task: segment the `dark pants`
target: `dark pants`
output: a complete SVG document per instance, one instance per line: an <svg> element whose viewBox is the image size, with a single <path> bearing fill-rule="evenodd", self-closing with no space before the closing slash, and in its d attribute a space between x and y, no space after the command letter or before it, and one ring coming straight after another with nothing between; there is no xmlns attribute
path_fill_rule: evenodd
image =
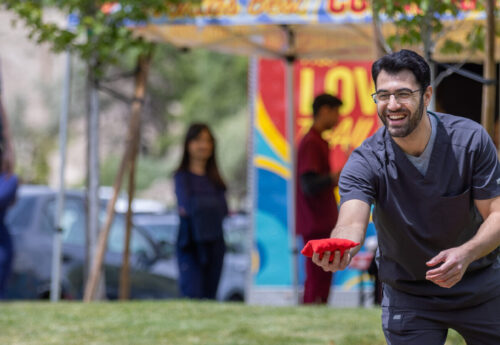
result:
<svg viewBox="0 0 500 345"><path fill-rule="evenodd" d="M319 304L323 304L327 303L331 286L332 276L334 275L330 272L326 272L320 267L312 262L311 258L307 258L305 266L306 275L304 287L304 291L303 304L310 304L314 303ZM310 240L324 238L326 236L303 236L305 244Z"/></svg>
<svg viewBox="0 0 500 345"><path fill-rule="evenodd" d="M469 345L500 345L500 296L482 304L472 307L446 310L445 308L450 308L454 306L443 306L444 310L422 310L393 307L382 307L382 324L385 337L388 345L444 345L449 328L456 330Z"/></svg>
<svg viewBox="0 0 500 345"><path fill-rule="evenodd" d="M381 305L382 297L382 283L379 278L378 271L378 267L376 263L376 255L374 255L367 271L369 275L373 277L374 279L374 290L373 301L375 305Z"/></svg>
<svg viewBox="0 0 500 345"><path fill-rule="evenodd" d="M10 236L8 234L0 232L0 299L4 299L5 295L7 282L11 272L13 259L13 248Z"/></svg>
<svg viewBox="0 0 500 345"><path fill-rule="evenodd" d="M225 244L223 238L221 238L213 241L198 242L187 247L181 248L177 247L177 257L179 269L179 285L182 297L200 299L215 299L223 265L223 261L225 250Z"/></svg>

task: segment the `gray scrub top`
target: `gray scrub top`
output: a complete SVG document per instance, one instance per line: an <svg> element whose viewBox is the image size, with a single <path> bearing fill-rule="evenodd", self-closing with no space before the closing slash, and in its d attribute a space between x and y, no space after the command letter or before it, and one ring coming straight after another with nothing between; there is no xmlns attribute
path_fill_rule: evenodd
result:
<svg viewBox="0 0 500 345"><path fill-rule="evenodd" d="M471 120L446 114L428 112L438 119L437 134L426 174L422 175L394 141L386 129L382 127L353 152L341 173L339 184L341 204L354 198L374 205L373 216L379 243L379 278L391 288L415 296L414 304L419 304L418 297L425 297L436 302L436 306L447 301L464 304L475 303L500 295L500 273L499 248L469 266L462 280L450 289L443 288L425 279L426 271L430 269L425 263L441 251L461 245L474 236L483 220L474 204L474 199L489 199L500 195L500 167L495 147L486 131L478 124Z"/></svg>

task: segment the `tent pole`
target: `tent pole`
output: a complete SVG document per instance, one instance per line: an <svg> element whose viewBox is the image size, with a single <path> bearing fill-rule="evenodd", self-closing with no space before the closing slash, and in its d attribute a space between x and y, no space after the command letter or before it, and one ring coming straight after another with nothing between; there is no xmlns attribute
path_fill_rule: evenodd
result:
<svg viewBox="0 0 500 345"><path fill-rule="evenodd" d="M94 72L95 64L91 62L88 66L89 113L88 126L88 171L87 194L88 216L87 227L89 242L89 251L90 267L93 267L96 256L100 226L99 221L99 156L99 140L100 136L99 131L99 108L98 81ZM96 298L102 299L105 295L104 286L104 271L99 271L97 281L99 288L96 288ZM86 280L90 280L90 275Z"/></svg>
<svg viewBox="0 0 500 345"><path fill-rule="evenodd" d="M287 47L288 53L283 56L285 63L285 86L287 135L289 150L289 157L290 177L287 184L287 218L289 233L289 242L292 258L291 262L293 293L293 299L296 304L300 304L299 296L298 277L298 255L295 218L296 208L296 192L295 188L296 176L295 124L294 93L294 63L298 57L295 54L295 35L293 29L288 25L282 25L286 35L287 41Z"/></svg>
<svg viewBox="0 0 500 345"><path fill-rule="evenodd" d="M62 236L63 230L61 224L61 220L64 208L65 184L66 147L67 139L67 123L69 110L71 75L71 54L68 50L66 53L66 69L65 73L60 117L59 132L60 159L59 176L59 188L57 198L57 206L54 220L55 230L53 240L52 266L51 277L50 299L53 303L59 301L61 291L60 286L62 247Z"/></svg>
<svg viewBox="0 0 500 345"><path fill-rule="evenodd" d="M289 147L290 175L287 185L287 195L288 199L287 218L290 237L290 244L292 256L292 272L293 294L295 303L299 304L298 277L298 253L296 237L295 210L296 206L295 197L296 199L295 183L296 179L295 154L295 138L294 96L293 92L294 84L294 79L293 70L295 58L294 56L290 56L285 59L286 73L286 93L287 111L286 115L287 131L287 136Z"/></svg>
<svg viewBox="0 0 500 345"><path fill-rule="evenodd" d="M249 131L247 137L247 156L249 157L247 160L247 187L249 191L248 200L250 200L249 214L250 218L247 237L246 240L250 249L248 252L248 262L250 263L246 278L244 299L247 304L251 303L252 299L253 277L254 274L252 264L252 258L253 242L256 235L255 231L256 199L255 200L257 185L254 162L255 152L255 108L256 102L258 66L258 59L256 56L252 56L249 60L248 81L248 87L249 121L248 125Z"/></svg>
<svg viewBox="0 0 500 345"><path fill-rule="evenodd" d="M496 75L495 48L495 0L486 0L486 12L487 16L486 21L486 28L487 26L485 41L485 51L483 63L483 73L484 79L494 80ZM481 123L491 137L495 138L494 123L495 101L495 83L488 84L484 83L482 87L482 102Z"/></svg>

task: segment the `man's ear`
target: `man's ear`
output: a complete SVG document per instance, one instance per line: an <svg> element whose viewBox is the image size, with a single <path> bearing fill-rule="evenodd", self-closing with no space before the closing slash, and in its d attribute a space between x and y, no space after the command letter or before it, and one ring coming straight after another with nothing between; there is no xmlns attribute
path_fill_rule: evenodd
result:
<svg viewBox="0 0 500 345"><path fill-rule="evenodd" d="M430 103L433 91L433 90L432 86L429 85L424 92L424 102L426 108Z"/></svg>

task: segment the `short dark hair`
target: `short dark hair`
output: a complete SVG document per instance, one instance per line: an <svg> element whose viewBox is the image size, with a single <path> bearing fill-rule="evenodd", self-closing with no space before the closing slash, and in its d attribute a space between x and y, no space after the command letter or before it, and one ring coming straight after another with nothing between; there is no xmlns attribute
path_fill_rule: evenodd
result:
<svg viewBox="0 0 500 345"><path fill-rule="evenodd" d="M321 108L321 107L326 106L333 108L339 107L343 104L341 100L338 98L332 95L324 93L316 96L313 103L313 117L317 116Z"/></svg>
<svg viewBox="0 0 500 345"><path fill-rule="evenodd" d="M395 74L404 70L408 70L413 73L422 90L425 90L430 84L430 67L423 57L411 50L404 49L387 55L386 55L374 62L372 66L372 77L375 84L379 73L383 70L390 74Z"/></svg>

